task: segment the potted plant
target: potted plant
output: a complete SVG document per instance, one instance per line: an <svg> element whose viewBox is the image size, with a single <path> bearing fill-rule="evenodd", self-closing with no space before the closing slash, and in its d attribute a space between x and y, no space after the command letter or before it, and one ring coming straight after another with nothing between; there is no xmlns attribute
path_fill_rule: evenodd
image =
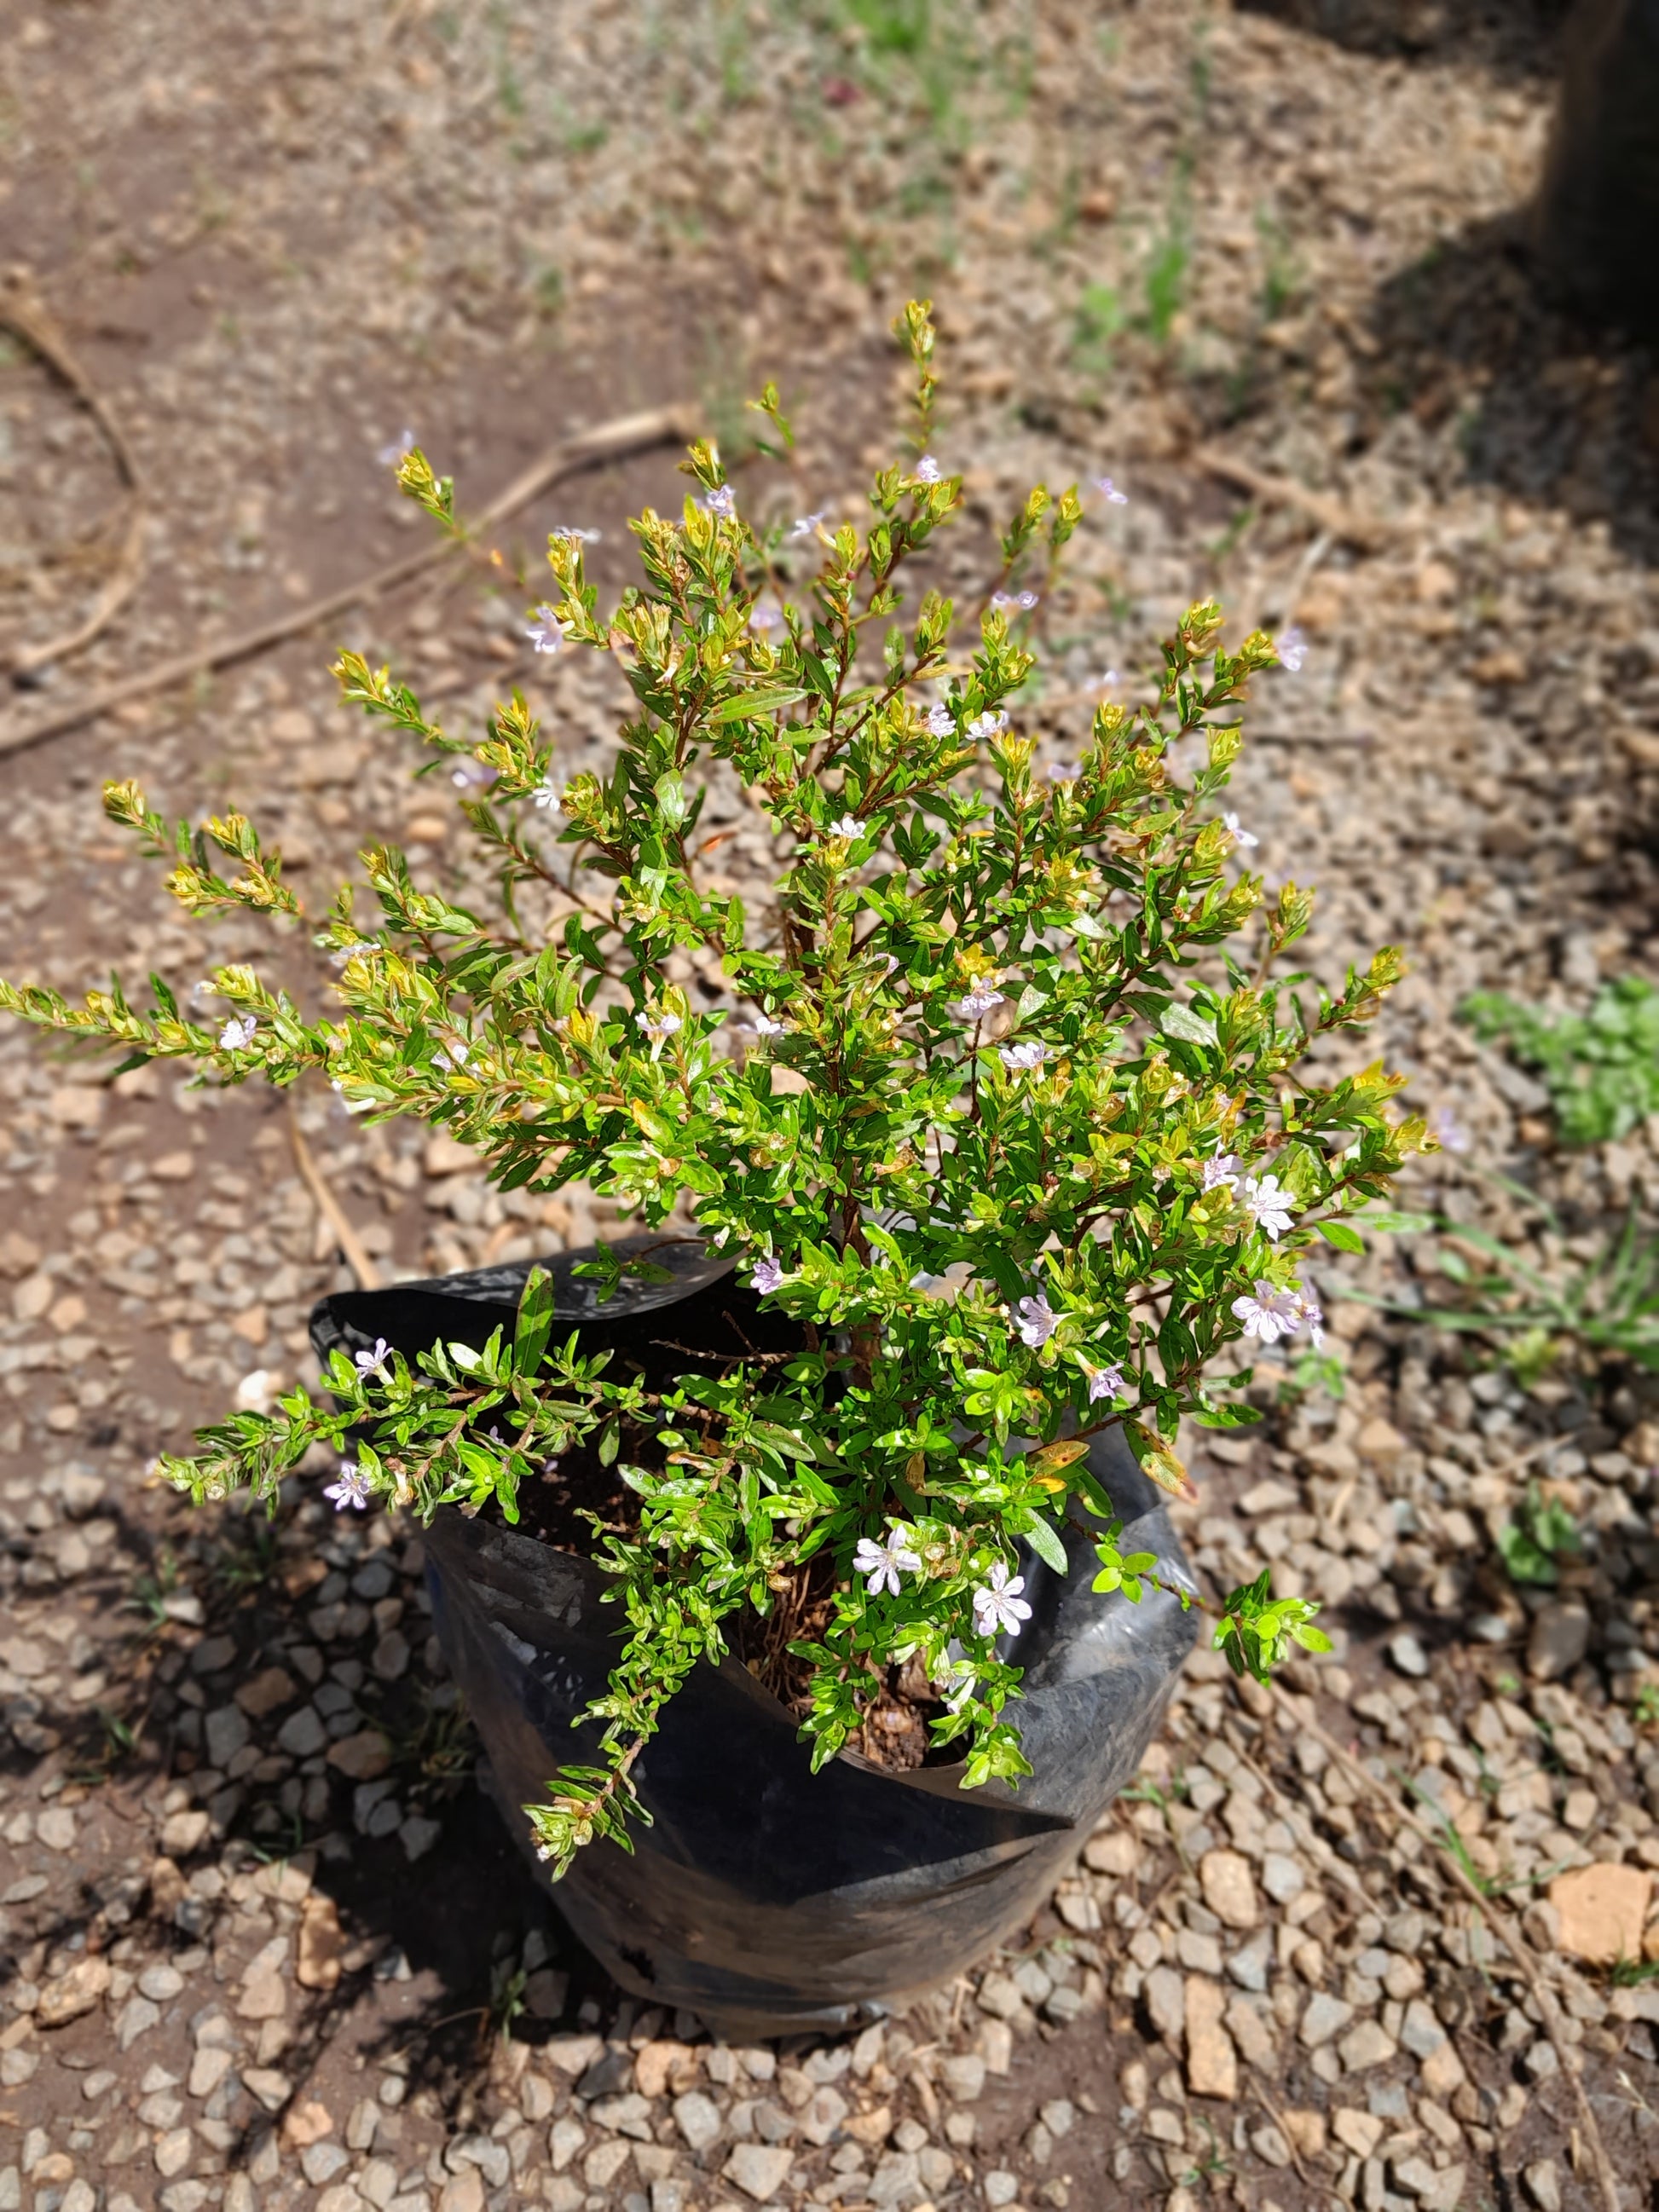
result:
<svg viewBox="0 0 1659 2212"><path fill-rule="evenodd" d="M1231 1353L1320 1329L1300 1255L1316 1237L1357 1246L1349 1215L1429 1140L1378 1066L1323 1087L1297 1071L1312 1038L1368 1022L1401 966L1391 951L1306 1006L1273 965L1309 926L1311 895L1289 884L1269 905L1218 803L1237 756L1248 684L1279 657L1260 633L1227 653L1214 604L1188 612L1143 704L1101 703L1080 757L1042 769L1019 702L1036 662L1020 634L1082 512L1078 492L1033 491L1002 541L999 586L966 624L934 590L906 607L900 580L962 507L961 483L933 460L933 330L916 303L895 326L915 368L915 457L877 476L867 530L811 515L760 532L742 515L713 446L692 447L684 513L635 522L645 580L602 620L574 533L550 541L553 589L532 621L539 650L613 654L637 701L608 772L551 781L549 748L516 694L475 746L428 722L410 691L347 653L336 669L347 698L440 755L469 754L494 787L460 803L501 866L501 911L481 917L418 885L395 848L362 855L380 915L362 922L343 891L319 931L338 1011L314 1016L241 965L214 974L225 1015L204 1025L159 983L148 1013L112 988L74 1009L48 990L0 985L0 1004L43 1024L198 1065L206 1081L327 1079L353 1112L416 1115L476 1148L500 1184L546 1192L582 1177L640 1218L641 1233L583 1256L326 1301L316 1321L329 1395L234 1414L163 1472L198 1503L245 1486L264 1500L319 1443L349 1452L325 1493L341 1511L393 1505L428 1522L439 1620L514 1821L565 1888L571 1917L624 1981L747 2025L830 2023L957 1969L1030 1911L1138 1760L1190 1635L1191 1584L1159 1498L1183 1486L1178 1425L1255 1420ZM169 887L196 914L237 903L298 916L278 860L239 814L172 836L132 783L112 784L106 811L176 861ZM704 804L714 781L740 783L793 851L763 911L714 884ZM1273 1600L1264 1580L1227 1600L1216 1633L1235 1668L1260 1674L1293 1643L1322 1648L1311 1601ZM452 487L412 451L399 482L443 528L457 532ZM757 406L781 445L790 434L770 386ZM693 988L669 979L676 951L702 963Z"/></svg>

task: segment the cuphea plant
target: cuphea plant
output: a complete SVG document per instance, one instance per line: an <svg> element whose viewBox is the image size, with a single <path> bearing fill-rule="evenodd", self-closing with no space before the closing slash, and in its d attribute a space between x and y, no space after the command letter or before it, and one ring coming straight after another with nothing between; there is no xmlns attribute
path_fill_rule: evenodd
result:
<svg viewBox="0 0 1659 2212"><path fill-rule="evenodd" d="M635 522L646 580L601 620L574 532L550 543L555 591L533 619L538 649L612 654L637 700L608 771L552 783L550 748L517 696L475 747L448 737L386 672L342 656L344 696L494 786L462 803L501 867L501 911L491 920L420 888L396 849L362 855L380 915L363 927L343 892L320 930L339 1011L313 1017L241 965L212 977L229 1014L204 1027L158 980L147 1014L112 988L74 1009L47 990L3 986L0 1001L31 1020L194 1063L218 1083L324 1076L353 1111L419 1117L477 1148L501 1185L547 1192L581 1177L654 1225L687 1201L700 1234L801 1326L800 1356L652 1394L553 1332L546 1275L532 1273L512 1339L406 1359L383 1346L331 1359L325 1403L297 1389L272 1413L236 1413L164 1472L198 1501L245 1486L266 1500L313 1444L360 1441L328 1494L344 1510L375 1497L419 1513L515 1504L550 1461L586 1440L635 1495L636 1526L594 1539L628 1630L605 1698L602 1765L564 1770L531 1819L558 1869L594 1833L625 1838L632 1762L690 1668L720 1654L739 1608L763 1614L816 1563L834 1595L823 1627L793 1650L809 1672L814 1759L833 1756L889 1666L918 1662L943 1696L934 1739L959 1745L969 1786L1027 1771L1009 1705L1018 1693L1022 1547L1064 1571L1060 1523L1074 1493L1096 1517L1101 1585L1138 1598L1156 1563L1130 1553L1085 1462L1088 1437L1118 1424L1148 1474L1178 1491L1177 1425L1253 1420L1227 1349L1320 1329L1297 1258L1316 1233L1356 1244L1346 1212L1377 1195L1425 1131L1388 1113L1400 1080L1376 1066L1323 1088L1297 1072L1312 1037L1368 1022L1401 966L1391 951L1306 1004L1273 965L1309 926L1311 895L1288 884L1268 905L1216 802L1238 757L1246 688L1279 658L1262 634L1227 653L1212 603L1182 620L1147 703L1099 705L1080 759L1042 773L1019 705L1035 658L1015 634L1082 513L1077 492L1033 491L1003 541L1004 572L963 646L952 605L929 590L901 622L902 574L962 507L961 483L933 460L933 331L915 305L896 326L917 369L916 458L876 477L866 531L811 516L760 532L742 516L712 447L692 447L684 513ZM237 903L298 915L278 862L238 815L170 837L133 785L112 785L107 811L176 860L170 888L196 914ZM709 775L736 776L793 850L764 912L710 889L702 819ZM1260 1673L1293 1641L1321 1648L1310 1601L1272 1600L1264 1579L1229 1601L1219 1636L1235 1666ZM452 489L412 451L399 481L444 527L456 531ZM698 954L716 989L696 996L666 979L676 951ZM620 1437L652 1435L651 1468L620 1462ZM789 438L769 388L760 409Z"/></svg>

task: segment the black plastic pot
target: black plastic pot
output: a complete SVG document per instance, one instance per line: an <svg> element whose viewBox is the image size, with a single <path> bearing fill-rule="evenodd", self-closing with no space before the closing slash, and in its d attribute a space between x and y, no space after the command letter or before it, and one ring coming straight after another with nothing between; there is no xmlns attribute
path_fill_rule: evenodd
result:
<svg viewBox="0 0 1659 2212"><path fill-rule="evenodd" d="M1136 1772L1195 1629L1174 1598L1147 1589L1139 1605L1093 1591L1089 1528L1067 1526L1068 1578L1029 1559L1024 1570L1034 1613L1012 1650L1026 1673L1017 1717L1035 1773L1020 1786L963 1790L957 1765L894 1772L846 1752L815 1777L791 1717L736 1659L696 1672L633 1771L653 1825L636 1827L632 1856L605 1842L586 1847L552 1895L575 1933L623 1987L738 2036L853 2027L957 1973L1028 1921L1050 1893L1113 1796ZM616 1650L617 1607L599 1603L605 1580L585 1558L447 1508L428 1531L427 1551L437 1632L485 1746L503 1814L528 1851L530 1827L521 1814L560 1765L592 1759L598 1730L570 1723L604 1685ZM792 1328L730 1279L731 1267L687 1244L658 1255L678 1279L651 1289L627 1283L604 1309L571 1269L581 1253L551 1257L561 1316L651 1372L685 1370L685 1346L769 1349ZM498 1321L508 1327L528 1263L324 1300L312 1317L319 1352L386 1339L409 1355L441 1340L481 1344ZM1154 1552L1164 1579L1191 1583L1161 1500L1114 1433L1091 1445L1091 1465L1127 1523L1123 1548Z"/></svg>

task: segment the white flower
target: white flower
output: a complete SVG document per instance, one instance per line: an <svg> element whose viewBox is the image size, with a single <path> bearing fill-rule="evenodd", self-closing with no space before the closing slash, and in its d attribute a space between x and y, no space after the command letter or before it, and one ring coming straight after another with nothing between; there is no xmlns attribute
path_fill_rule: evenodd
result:
<svg viewBox="0 0 1659 2212"><path fill-rule="evenodd" d="M1257 1224L1273 1242L1291 1228L1294 1218L1288 1192L1281 1187L1276 1176L1269 1175L1260 1178L1246 1176L1243 1185L1243 1202Z"/></svg>
<svg viewBox="0 0 1659 2212"><path fill-rule="evenodd" d="M787 1024L763 1012L752 1015L749 1024L757 1036L765 1037L780 1036L786 1033Z"/></svg>
<svg viewBox="0 0 1659 2212"><path fill-rule="evenodd" d="M976 717L966 726L965 735L976 741L985 741L999 734L1008 726L1009 718L1006 711L999 710L994 713L988 711Z"/></svg>
<svg viewBox="0 0 1659 2212"><path fill-rule="evenodd" d="M602 541L603 532L599 530L588 530L571 526L559 526L550 532L550 538L584 544L596 544Z"/></svg>
<svg viewBox="0 0 1659 2212"><path fill-rule="evenodd" d="M459 1071L466 1068L471 1056L468 1048L458 1041L451 1040L447 1048L441 1048L434 1053L434 1064L444 1069Z"/></svg>
<svg viewBox="0 0 1659 2212"><path fill-rule="evenodd" d="M384 1374L386 1364L392 1355L392 1348L384 1338L377 1338L372 1349L359 1349L354 1355L354 1363L360 1377L365 1377L373 1373Z"/></svg>
<svg viewBox="0 0 1659 2212"><path fill-rule="evenodd" d="M941 477L941 469L937 460L932 454L924 454L916 461L912 473L915 480L927 483L938 483Z"/></svg>
<svg viewBox="0 0 1659 2212"><path fill-rule="evenodd" d="M1105 1368L1097 1368L1085 1360L1082 1364L1089 1382L1089 1401L1092 1403L1105 1400L1115 1400L1127 1394L1127 1386L1121 1366L1114 1364Z"/></svg>
<svg viewBox="0 0 1659 2212"><path fill-rule="evenodd" d="M1028 1348L1037 1349L1045 1345L1059 1324L1060 1317L1050 1307L1044 1293L1019 1299L1014 1315L1018 1334Z"/></svg>
<svg viewBox="0 0 1659 2212"><path fill-rule="evenodd" d="M735 519L736 511L734 490L728 485L720 485L711 489L701 502L705 512L721 519Z"/></svg>
<svg viewBox="0 0 1659 2212"><path fill-rule="evenodd" d="M887 1541L884 1544L866 1536L860 1539L854 1559L854 1571L867 1577L866 1589L871 1596L879 1596L884 1589L896 1597L901 1594L901 1571L921 1572L923 1562L909 1546L902 1526L890 1522Z"/></svg>
<svg viewBox="0 0 1659 2212"><path fill-rule="evenodd" d="M1115 686L1121 680L1118 672L1115 669L1109 669L1103 673L1098 681L1101 687L1105 688Z"/></svg>
<svg viewBox="0 0 1659 2212"><path fill-rule="evenodd" d="M950 707L943 703L936 703L929 709L927 718L927 726L931 735L940 738L954 735L956 726L954 715Z"/></svg>
<svg viewBox="0 0 1659 2212"><path fill-rule="evenodd" d="M1079 764L1068 761L1061 760L1050 763L1046 770L1048 780L1057 785L1067 785L1076 781L1080 773Z"/></svg>
<svg viewBox="0 0 1659 2212"><path fill-rule="evenodd" d="M565 632L553 608L545 602L534 610L532 625L524 632L537 653L556 653L565 641Z"/></svg>
<svg viewBox="0 0 1659 2212"><path fill-rule="evenodd" d="M470 760L456 763L451 772L451 782L459 789L487 785L495 780L496 771L479 761Z"/></svg>
<svg viewBox="0 0 1659 2212"><path fill-rule="evenodd" d="M973 1694L977 1683L977 1671L964 1661L946 1662L933 1679L949 1711L957 1713Z"/></svg>
<svg viewBox="0 0 1659 2212"><path fill-rule="evenodd" d="M811 534L823 524L826 511L818 511L796 518L791 533L793 537L799 538Z"/></svg>
<svg viewBox="0 0 1659 2212"><path fill-rule="evenodd" d="M1257 1279L1254 1296L1242 1296L1233 1301L1232 1312L1244 1322L1244 1334L1259 1339L1266 1346L1276 1343L1281 1337L1294 1334L1299 1327L1305 1310L1299 1291L1277 1290L1271 1283Z"/></svg>
<svg viewBox="0 0 1659 2212"><path fill-rule="evenodd" d="M1281 665L1291 673L1299 672L1303 666L1308 648L1303 634L1298 628L1291 627L1276 644L1275 649Z"/></svg>
<svg viewBox="0 0 1659 2212"><path fill-rule="evenodd" d="M337 1482L324 1488L323 1496L333 1502L337 1514L349 1508L361 1511L367 1506L371 1494L369 1477L355 1462L342 1461Z"/></svg>
<svg viewBox="0 0 1659 2212"><path fill-rule="evenodd" d="M257 1032L258 1025L256 1018L251 1014L233 1017L224 1024L219 1037L219 1047L222 1050L231 1051L247 1048Z"/></svg>
<svg viewBox="0 0 1659 2212"><path fill-rule="evenodd" d="M1012 1072L1036 1070L1047 1058L1047 1047L1039 1041L1028 1040L999 1048L1000 1055L1006 1067Z"/></svg>
<svg viewBox="0 0 1659 2212"><path fill-rule="evenodd" d="M975 985L951 1010L957 1018L965 1022L978 1022L996 1006L1006 1003L1006 995L981 981Z"/></svg>
<svg viewBox="0 0 1659 2212"><path fill-rule="evenodd" d="M279 1378L274 1371L260 1367L242 1376L236 1386L235 1396L237 1404L246 1410L267 1411L279 1385Z"/></svg>
<svg viewBox="0 0 1659 2212"><path fill-rule="evenodd" d="M1011 1636L1018 1635L1022 1623L1030 1618L1032 1608L1020 1595L1024 1587L1024 1577L1011 1577L1006 1564L1000 1559L991 1569L988 1586L975 1590L972 1598L976 1633L988 1638L1002 1630Z"/></svg>
<svg viewBox="0 0 1659 2212"><path fill-rule="evenodd" d="M1324 1340L1322 1312L1316 1300L1301 1286L1297 1286L1294 1295L1298 1321L1307 1322L1312 1343L1316 1349L1322 1347Z"/></svg>
<svg viewBox="0 0 1659 2212"><path fill-rule="evenodd" d="M1260 843L1259 838L1242 827L1239 816L1234 811L1226 811L1223 817L1224 825L1231 834L1239 848L1255 848Z"/></svg>
<svg viewBox="0 0 1659 2212"><path fill-rule="evenodd" d="M784 1268L774 1255L767 1255L756 1263L752 1277L753 1288L763 1294L775 1291L781 1285L784 1279Z"/></svg>
<svg viewBox="0 0 1659 2212"><path fill-rule="evenodd" d="M662 1012L653 1014L641 1011L635 1017L637 1024L653 1042L653 1059L663 1042L683 1028L682 1018L672 1012Z"/></svg>
<svg viewBox="0 0 1659 2212"><path fill-rule="evenodd" d="M1128 504L1127 495L1116 488L1113 480L1109 475L1095 480L1096 486L1109 504Z"/></svg>
<svg viewBox="0 0 1659 2212"><path fill-rule="evenodd" d="M331 1080L331 1087L339 1097L343 1109L349 1114L359 1114L372 1110L377 1102L372 1097L362 1099L350 1099L346 1097L343 1081L337 1079Z"/></svg>
<svg viewBox="0 0 1659 2212"><path fill-rule="evenodd" d="M381 466L396 469L417 443L416 434L412 429L404 428L379 449L377 460Z"/></svg>
<svg viewBox="0 0 1659 2212"><path fill-rule="evenodd" d="M560 794L550 774L532 793L532 803L539 810L556 809L560 804Z"/></svg>
<svg viewBox="0 0 1659 2212"><path fill-rule="evenodd" d="M772 600L757 601L751 610L749 617L749 628L764 639L784 627L785 617L781 607Z"/></svg>
<svg viewBox="0 0 1659 2212"><path fill-rule="evenodd" d="M1237 1188L1242 1164L1238 1155L1220 1152L1219 1145L1211 1159L1205 1162L1202 1173L1202 1190L1207 1193L1221 1186L1231 1190Z"/></svg>
<svg viewBox="0 0 1659 2212"><path fill-rule="evenodd" d="M1001 592L994 592L990 602L992 606L1001 609L1014 607L1025 611L1033 610L1039 603L1039 595L1029 590L1024 590L1015 595Z"/></svg>
<svg viewBox="0 0 1659 2212"><path fill-rule="evenodd" d="M851 841L856 840L864 834L865 826L855 815L848 813L829 824L829 834L833 837Z"/></svg>

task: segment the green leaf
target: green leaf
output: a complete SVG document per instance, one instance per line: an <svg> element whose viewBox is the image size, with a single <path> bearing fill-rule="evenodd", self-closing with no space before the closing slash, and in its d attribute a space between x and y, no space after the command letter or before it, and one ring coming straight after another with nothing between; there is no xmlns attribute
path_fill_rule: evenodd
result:
<svg viewBox="0 0 1659 2212"><path fill-rule="evenodd" d="M1259 1423L1264 1417L1261 1410L1249 1405L1215 1405L1205 1404L1194 1409L1192 1417L1200 1425L1208 1428L1221 1430L1232 1429Z"/></svg>
<svg viewBox="0 0 1659 2212"><path fill-rule="evenodd" d="M1355 1253L1363 1253L1365 1249L1364 1240L1358 1231L1346 1222L1337 1220L1326 1220L1315 1224L1320 1235L1329 1243L1340 1249Z"/></svg>
<svg viewBox="0 0 1659 2212"><path fill-rule="evenodd" d="M1063 1574L1068 1571L1069 1564L1063 1541L1046 1519L1035 1516L1024 1534L1032 1548L1043 1561L1057 1573Z"/></svg>
<svg viewBox="0 0 1659 2212"><path fill-rule="evenodd" d="M794 688L785 690L758 690L737 695L722 704L708 719L718 725L767 714L790 707L808 696L803 689Z"/></svg>
<svg viewBox="0 0 1659 2212"><path fill-rule="evenodd" d="M1159 1027L1163 1033L1184 1042L1206 1047L1216 1047L1218 1038L1215 1023L1190 1006L1176 1003L1166 1007L1159 1020Z"/></svg>
<svg viewBox="0 0 1659 2212"><path fill-rule="evenodd" d="M553 1279L548 1269L537 1266L531 1268L520 1296L514 1330L513 1364L515 1372L528 1377L534 1375L540 1364L550 1332L553 1316Z"/></svg>

